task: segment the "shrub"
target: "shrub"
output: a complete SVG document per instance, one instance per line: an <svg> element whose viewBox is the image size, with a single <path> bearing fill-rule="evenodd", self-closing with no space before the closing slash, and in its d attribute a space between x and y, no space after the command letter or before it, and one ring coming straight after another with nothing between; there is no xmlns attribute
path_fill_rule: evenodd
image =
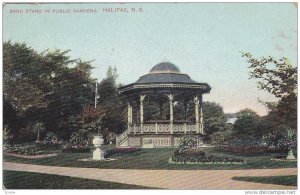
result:
<svg viewBox="0 0 300 195"><path fill-rule="evenodd" d="M197 145L197 138L194 136L185 136L181 138L180 137L179 143L179 147L182 148L186 149L189 148L196 147Z"/></svg>
<svg viewBox="0 0 300 195"><path fill-rule="evenodd" d="M205 153L202 149L198 148L191 148L187 149L179 149L175 150L173 156L172 155L172 160L176 162L196 162L201 161L204 157L205 159Z"/></svg>
<svg viewBox="0 0 300 195"><path fill-rule="evenodd" d="M75 132L72 134L68 143L64 144L63 149L62 151L64 152L79 153L83 153L90 152L90 149L89 144L91 140L91 137L89 132L87 131L77 131L79 132Z"/></svg>
<svg viewBox="0 0 300 195"><path fill-rule="evenodd" d="M219 131L215 132L214 133L210 135L211 143L214 144L227 144L231 143L233 139L236 139L236 136L234 131L232 130L227 130L223 131Z"/></svg>
<svg viewBox="0 0 300 195"><path fill-rule="evenodd" d="M289 136L287 130L283 128L279 131L275 131L271 133L269 133L263 136L263 140L265 141L266 145L270 147L271 148L275 148L283 150L286 150L291 149L296 150L297 146L297 136L295 133L291 136Z"/></svg>
<svg viewBox="0 0 300 195"><path fill-rule="evenodd" d="M79 131L74 133L73 133L70 138L69 143L72 145L76 146L81 145L79 146L87 147L91 141L92 137L90 133L87 131Z"/></svg>
<svg viewBox="0 0 300 195"><path fill-rule="evenodd" d="M58 139L57 135L51 132L48 132L45 137L43 141L39 142L36 142L36 146L40 147L41 148L59 148L62 143L62 141Z"/></svg>
<svg viewBox="0 0 300 195"><path fill-rule="evenodd" d="M263 141L261 137L256 137L251 135L243 134L234 134L233 137L234 139L230 141L231 142L227 144L230 144L232 146L266 146L265 142Z"/></svg>

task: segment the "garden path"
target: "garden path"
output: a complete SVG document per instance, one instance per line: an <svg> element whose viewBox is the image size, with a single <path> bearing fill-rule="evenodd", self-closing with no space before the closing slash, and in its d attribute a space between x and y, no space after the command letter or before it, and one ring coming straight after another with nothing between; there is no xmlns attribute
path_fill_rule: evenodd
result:
<svg viewBox="0 0 300 195"><path fill-rule="evenodd" d="M86 168L65 167L49 166L3 162L3 169L5 170L20 171L33 172L66 176L107 181L145 186L168 189L187 189L210 190L208 189L221 190L229 189L232 190L245 190L249 189L251 190L258 189L256 190L267 189L298 189L294 186L289 186L255 183L231 180L231 178L235 176L272 176L293 175L297 175L297 168L264 169L238 170L145 170L123 169L108 169Z"/></svg>

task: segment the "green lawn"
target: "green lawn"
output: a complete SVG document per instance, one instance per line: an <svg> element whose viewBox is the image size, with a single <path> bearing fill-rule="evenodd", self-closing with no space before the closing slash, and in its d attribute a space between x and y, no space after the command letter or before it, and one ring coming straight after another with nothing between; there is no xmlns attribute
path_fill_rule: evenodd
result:
<svg viewBox="0 0 300 195"><path fill-rule="evenodd" d="M65 176L61 176L48 174L32 173L28 172L8 171L3 171L3 183L6 189L150 189L152 188L142 186L125 184L104 181L85 179L76 178Z"/></svg>
<svg viewBox="0 0 300 195"><path fill-rule="evenodd" d="M272 153L274 154L264 154L244 156L237 155L230 153L213 152L212 148L205 148L206 154L210 155L211 154L217 156L232 157L244 160L246 161L246 164L239 165L229 164L206 164L198 165L176 164L168 164L168 160L172 155L174 149L170 148L157 148L155 149L143 149L139 151L132 153L120 156L116 155L111 156L111 158L117 159L113 161L77 161L84 158L89 158L93 155L90 153L58 153L58 156L54 157L47 158L41 159L27 159L15 157L8 156L4 154L4 161L44 165L55 166L82 167L98 168L111 169L179 169L215 169L219 170L224 169L247 169L270 168L278 168L297 167L297 162L283 162L271 161L270 159L281 154Z"/></svg>
<svg viewBox="0 0 300 195"><path fill-rule="evenodd" d="M250 182L260 183L271 184L285 185L290 186L297 186L297 176L293 175L289 176L272 176L266 177L268 176L258 177L233 177L232 179L234 180Z"/></svg>

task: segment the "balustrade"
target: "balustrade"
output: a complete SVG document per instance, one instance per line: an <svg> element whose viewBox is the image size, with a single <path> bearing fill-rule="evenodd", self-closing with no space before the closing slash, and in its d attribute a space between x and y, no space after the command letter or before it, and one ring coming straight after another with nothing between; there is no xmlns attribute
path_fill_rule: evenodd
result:
<svg viewBox="0 0 300 195"><path fill-rule="evenodd" d="M161 133L165 134L169 134L171 133L171 129L170 124L150 124L136 125L136 124L134 125L129 127L129 132L135 134L144 134L142 133L150 134L157 134ZM195 133L197 130L196 125L184 124L172 124L173 129L173 133Z"/></svg>

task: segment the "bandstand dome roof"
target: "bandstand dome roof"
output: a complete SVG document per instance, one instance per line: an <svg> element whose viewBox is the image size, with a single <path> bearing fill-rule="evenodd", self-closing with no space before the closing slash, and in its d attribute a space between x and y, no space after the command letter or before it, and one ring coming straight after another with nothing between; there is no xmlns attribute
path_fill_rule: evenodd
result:
<svg viewBox="0 0 300 195"><path fill-rule="evenodd" d="M191 79L190 78L187 74L182 74L179 69L178 67L177 67L173 64L169 62L163 62L156 65L151 69L149 73L145 75L140 77L135 83L172 83L176 82L185 83L197 83Z"/></svg>
<svg viewBox="0 0 300 195"><path fill-rule="evenodd" d="M135 91L138 92L149 89L180 89L178 88L185 89L197 89L204 93L208 93L211 89L209 85L205 83L200 83L193 80L186 74L180 72L180 69L175 65L169 62L162 62L152 67L149 73L142 76L135 82L131 84L124 86L120 87L119 90L120 93L127 93Z"/></svg>
<svg viewBox="0 0 300 195"><path fill-rule="evenodd" d="M160 63L156 65L153 67L152 68L150 71L150 73L163 72L167 72L180 73L180 71L178 67L177 67L173 64L169 62L163 62L161 63Z"/></svg>

